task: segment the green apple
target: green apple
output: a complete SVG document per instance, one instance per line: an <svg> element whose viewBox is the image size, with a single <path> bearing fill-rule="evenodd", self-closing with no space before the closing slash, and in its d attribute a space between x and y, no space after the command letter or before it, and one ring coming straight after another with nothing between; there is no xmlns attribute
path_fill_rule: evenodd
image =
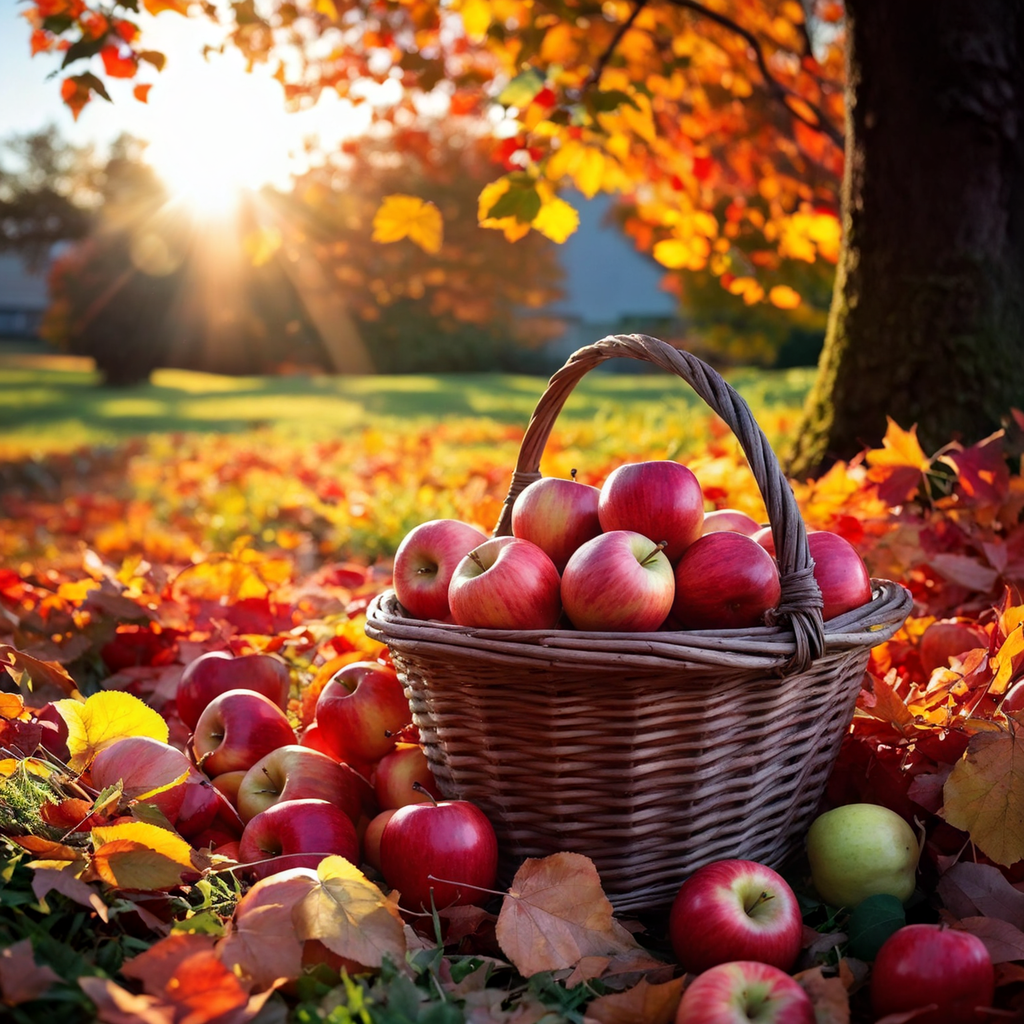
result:
<svg viewBox="0 0 1024 1024"><path fill-rule="evenodd" d="M806 848L813 884L820 898L830 906L852 908L868 897L877 894L889 894L905 903L914 892L920 849L918 839L910 825L897 813L884 806L868 803L854 803L837 807L822 814L814 820L806 836Z"/></svg>

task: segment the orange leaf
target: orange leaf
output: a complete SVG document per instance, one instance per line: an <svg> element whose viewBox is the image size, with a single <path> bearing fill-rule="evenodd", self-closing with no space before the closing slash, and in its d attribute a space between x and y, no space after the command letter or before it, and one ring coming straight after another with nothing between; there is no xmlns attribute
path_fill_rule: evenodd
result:
<svg viewBox="0 0 1024 1024"><path fill-rule="evenodd" d="M540 859L528 859L519 869L504 899L496 926L496 938L504 954L524 976L572 967L585 956L607 956L639 948L632 936L613 916L612 906L605 895L595 866L589 858L575 853L559 853Z"/></svg>
<svg viewBox="0 0 1024 1024"><path fill-rule="evenodd" d="M882 448L869 450L865 457L869 468L868 479L877 485L880 497L890 505L901 504L914 495L931 464L917 441L916 424L908 432L899 427L891 417L887 417L888 425Z"/></svg>
<svg viewBox="0 0 1024 1024"><path fill-rule="evenodd" d="M811 999L814 1009L814 1017L816 1024L849 1024L850 1018L849 996L841 977L824 977L820 966L797 973L795 978Z"/></svg>
<svg viewBox="0 0 1024 1024"><path fill-rule="evenodd" d="M115 45L106 45L100 51L100 56L103 62L106 74L113 78L131 78L137 73L137 62L134 55L123 57Z"/></svg>
<svg viewBox="0 0 1024 1024"><path fill-rule="evenodd" d="M770 289L768 296L769 302L779 308L784 309L793 309L799 306L802 300L800 294L790 287L783 285L777 285Z"/></svg>
<svg viewBox="0 0 1024 1024"><path fill-rule="evenodd" d="M593 1020L603 1024L670 1024L674 1020L686 979L681 976L663 983L653 984L643 979L634 986L622 992L615 992L597 997L588 1004L586 1014L587 1020Z"/></svg>
<svg viewBox="0 0 1024 1024"><path fill-rule="evenodd" d="M171 888L180 884L182 873L195 871L192 859L192 850L188 843L176 834L152 824L141 822L131 822L92 829L92 837L95 850L92 859L92 865L97 875L104 881L119 888L150 890Z"/></svg>
<svg viewBox="0 0 1024 1024"><path fill-rule="evenodd" d="M134 96L139 102L147 103L149 93L152 87L151 83L137 84L132 91Z"/></svg>

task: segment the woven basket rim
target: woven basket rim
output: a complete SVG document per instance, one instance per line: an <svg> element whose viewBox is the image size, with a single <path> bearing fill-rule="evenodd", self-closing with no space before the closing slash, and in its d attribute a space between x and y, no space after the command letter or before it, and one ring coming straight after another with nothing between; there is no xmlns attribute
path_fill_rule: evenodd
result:
<svg viewBox="0 0 1024 1024"><path fill-rule="evenodd" d="M484 656L518 657L529 660L557 656L560 661L577 659L583 666L596 658L622 656L656 666L681 662L723 664L738 669L781 671L790 666L797 643L792 629L785 626L764 626L745 629L662 631L647 633L604 632L564 629L515 631L478 628L410 617L401 606L392 588L377 595L367 608L365 631L372 638L389 645L434 648L438 652L462 650ZM890 638L898 631L912 607L912 597L907 587L886 579L872 579L873 600L825 623L825 655L853 648L870 648Z"/></svg>

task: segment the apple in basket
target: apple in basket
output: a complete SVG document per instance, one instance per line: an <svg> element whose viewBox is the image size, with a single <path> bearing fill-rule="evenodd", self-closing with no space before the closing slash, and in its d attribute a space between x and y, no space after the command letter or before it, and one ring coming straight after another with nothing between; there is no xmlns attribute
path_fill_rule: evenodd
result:
<svg viewBox="0 0 1024 1024"><path fill-rule="evenodd" d="M788 972L795 964L802 945L803 925L800 907L792 888L774 869L758 862L744 859L724 859L709 863L699 868L682 883L672 904L669 919L669 937L677 959L686 972L699 973L718 964L738 960L760 961Z"/></svg>
<svg viewBox="0 0 1024 1024"><path fill-rule="evenodd" d="M529 484L516 498L511 514L511 529L514 536L529 540L541 547L551 558L559 572L563 571L570 556L581 544L602 532L598 514L599 488L576 481L574 469L572 479L546 477Z"/></svg>
<svg viewBox="0 0 1024 1024"><path fill-rule="evenodd" d="M675 568L675 596L671 614L683 629L739 629L763 625L765 613L777 606L781 595L779 572L773 557L749 536L737 532L721 531L704 535L686 549Z"/></svg>
<svg viewBox="0 0 1024 1024"><path fill-rule="evenodd" d="M494 537L475 548L460 561L453 574L449 588L449 602L453 621L460 625L484 628L529 630L554 628L561 616L560 576L552 560L539 546L528 540L511 536Z"/></svg>
<svg viewBox="0 0 1024 1024"><path fill-rule="evenodd" d="M452 575L460 560L473 549L488 539L486 534L470 524L455 519L434 519L416 526L401 541L395 555L393 569L393 585L398 602L414 618L446 620L449 616L448 591Z"/></svg>
<svg viewBox="0 0 1024 1024"><path fill-rule="evenodd" d="M737 1024L756 1021L762 1024L815 1024L816 1016L811 997L793 977L776 967L755 961L733 961L716 966L702 973L686 987L677 1010L674 1024Z"/></svg>
<svg viewBox="0 0 1024 1024"><path fill-rule="evenodd" d="M872 596L870 576L864 561L851 543L839 535L826 531L808 531L807 539L810 555L814 562L813 576L822 593L823 603L822 616L825 621L870 602ZM754 535L754 539L772 555L777 555L771 529L766 527Z"/></svg>
<svg viewBox="0 0 1024 1024"><path fill-rule="evenodd" d="M575 627L582 630L635 632L654 631L663 623L671 610L675 589L673 569L661 546L642 534L626 530L614 530L599 535L584 543L571 557L562 576L561 597L566 614Z"/></svg>
<svg viewBox="0 0 1024 1024"><path fill-rule="evenodd" d="M637 532L657 542L665 541L664 551L670 562L675 563L689 545L701 536L704 514L704 497L698 478L686 467L668 459L620 465L608 475L600 489L599 520L603 531L627 530Z"/></svg>

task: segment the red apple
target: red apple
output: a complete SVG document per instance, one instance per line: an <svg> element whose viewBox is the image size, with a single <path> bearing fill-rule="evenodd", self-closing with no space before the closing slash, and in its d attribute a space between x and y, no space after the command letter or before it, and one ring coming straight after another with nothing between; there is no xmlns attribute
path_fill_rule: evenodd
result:
<svg viewBox="0 0 1024 1024"><path fill-rule="evenodd" d="M276 656L260 653L236 656L224 651L212 651L201 655L186 666L177 687L176 704L179 717L190 731L194 730L202 711L217 696L230 690L249 689L263 694L283 710L287 709L291 683L291 678L287 665Z"/></svg>
<svg viewBox="0 0 1024 1024"><path fill-rule="evenodd" d="M675 595L671 613L682 629L738 629L764 625L764 614L778 605L781 594L779 574L774 558L751 538L741 533L722 531L703 535L685 551L675 568Z"/></svg>
<svg viewBox="0 0 1024 1024"><path fill-rule="evenodd" d="M807 993L793 977L774 966L754 961L732 961L713 967L698 976L685 989L676 1013L675 1024L790 1024L815 1024L816 1017L812 1001Z"/></svg>
<svg viewBox="0 0 1024 1024"><path fill-rule="evenodd" d="M559 573L551 559L539 546L527 540L503 535L484 542L462 559L454 571L449 588L449 602L453 621L460 625L496 629L550 629L556 625L561 614Z"/></svg>
<svg viewBox="0 0 1024 1024"><path fill-rule="evenodd" d="M419 744L400 743L377 763L372 780L377 802L382 809L396 809L406 804L428 801L431 795L437 798L441 796L426 756ZM414 788L414 783L418 783L420 788Z"/></svg>
<svg viewBox="0 0 1024 1024"><path fill-rule="evenodd" d="M664 553L673 564L701 534L704 515L704 497L699 483L693 472L681 464L666 459L622 465L611 472L600 489L599 518L604 532L624 530L640 533L656 542L665 541Z"/></svg>
<svg viewBox="0 0 1024 1024"><path fill-rule="evenodd" d="M865 563L851 543L839 535L823 530L807 532L808 549L814 562L813 575L822 593L823 602L822 617L826 621L868 603L872 598L870 576ZM769 526L752 537L772 555L776 555L774 540Z"/></svg>
<svg viewBox="0 0 1024 1024"><path fill-rule="evenodd" d="M375 762L395 746L397 734L411 722L411 711L401 683L394 668L381 662L357 661L344 666L335 673L319 693L315 709L315 720L324 745L341 751L358 762Z"/></svg>
<svg viewBox="0 0 1024 1024"><path fill-rule="evenodd" d="M976 623L954 619L941 619L931 623L922 633L919 643L919 655L923 669L929 676L937 668L949 668L949 658L961 655L976 648L989 648L989 637L985 629Z"/></svg>
<svg viewBox="0 0 1024 1024"><path fill-rule="evenodd" d="M336 762L328 755L297 744L287 744L271 751L249 768L238 787L237 808L243 822L248 822L258 813L279 802L301 799L320 799L329 801L345 812L355 824L363 812L363 788L368 784L350 766Z"/></svg>
<svg viewBox="0 0 1024 1024"><path fill-rule="evenodd" d="M749 515L736 509L725 508L715 510L705 513L702 528L702 534L722 531L737 532L751 537L763 527Z"/></svg>
<svg viewBox="0 0 1024 1024"><path fill-rule="evenodd" d="M186 839L190 841L219 822L234 833L236 837L241 834L242 824L233 806L227 797L212 785L203 773L193 767L193 772L190 776L185 787L185 797L175 823L176 830Z"/></svg>
<svg viewBox="0 0 1024 1024"><path fill-rule="evenodd" d="M870 980L870 997L873 1010L880 1017L930 1006L932 1011L913 1016L914 1024L972 1024L991 1019L984 1009L992 1006L994 995L994 967L985 944L974 934L936 924L910 924L898 929L881 946L873 963Z"/></svg>
<svg viewBox="0 0 1024 1024"><path fill-rule="evenodd" d="M453 800L410 804L397 809L383 829L380 841L380 869L388 886L400 892L400 906L416 911L487 902L492 894L481 890L494 888L497 874L498 846L494 828L480 809L468 801Z"/></svg>
<svg viewBox="0 0 1024 1024"><path fill-rule="evenodd" d="M725 859L709 863L698 869L683 882L674 900L669 916L669 936L676 957L686 972L699 973L718 964L738 960L759 961L788 972L795 964L802 945L803 925L800 907L792 889L782 876L767 865L744 859Z"/></svg>
<svg viewBox="0 0 1024 1024"><path fill-rule="evenodd" d="M247 769L266 754L280 746L296 743L295 734L283 710L266 696L251 690L238 689L225 692L214 698L201 714L193 735L192 746L199 767L212 777L233 770Z"/></svg>
<svg viewBox="0 0 1024 1024"><path fill-rule="evenodd" d="M581 544L602 532L598 514L599 488L570 479L546 477L529 484L516 498L511 515L512 535L534 542L547 553L560 573L571 555Z"/></svg>
<svg viewBox="0 0 1024 1024"><path fill-rule="evenodd" d="M359 864L359 842L354 824L345 812L327 801L314 799L277 802L256 815L246 824L239 843L239 861L247 865L258 880L283 870L298 867L315 869L325 856L340 855L354 864Z"/></svg>
<svg viewBox="0 0 1024 1024"><path fill-rule="evenodd" d="M248 771L244 769L237 769L212 777L211 783L232 805L237 806L239 788Z"/></svg>
<svg viewBox="0 0 1024 1024"><path fill-rule="evenodd" d="M675 586L672 567L667 556L654 541L641 534L626 530L613 530L585 542L571 557L562 576L561 599L566 614L576 629L587 630L641 632L657 630L672 609Z"/></svg>
<svg viewBox="0 0 1024 1024"><path fill-rule="evenodd" d="M388 808L381 811L371 819L366 828L362 837L363 861L380 872L380 843L384 827L396 812L398 808Z"/></svg>
<svg viewBox="0 0 1024 1024"><path fill-rule="evenodd" d="M399 602L412 617L426 619L447 619L449 615L448 593L450 578L461 559L473 549L488 539L486 534L470 524L455 519L436 519L418 525L405 535L395 554L393 570L393 586Z"/></svg>

